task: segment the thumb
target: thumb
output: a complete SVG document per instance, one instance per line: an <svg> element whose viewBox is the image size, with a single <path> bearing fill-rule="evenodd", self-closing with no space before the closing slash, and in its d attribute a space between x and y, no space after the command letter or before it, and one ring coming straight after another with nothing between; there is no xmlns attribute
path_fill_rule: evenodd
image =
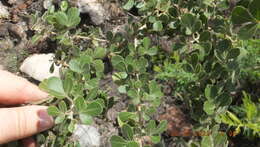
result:
<svg viewBox="0 0 260 147"><path fill-rule="evenodd" d="M49 116L47 112L47 107L43 106L23 106L25 107L9 108L1 108L0 111L0 144L3 144L12 141L17 140L31 136L39 132L43 131L52 127L53 125L53 121L52 117Z"/></svg>

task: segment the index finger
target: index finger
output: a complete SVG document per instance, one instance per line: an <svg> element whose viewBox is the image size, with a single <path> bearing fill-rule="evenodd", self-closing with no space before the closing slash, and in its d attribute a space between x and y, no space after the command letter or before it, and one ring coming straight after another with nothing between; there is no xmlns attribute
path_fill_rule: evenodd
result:
<svg viewBox="0 0 260 147"><path fill-rule="evenodd" d="M37 101L44 99L48 96L48 94L42 91L35 85L34 85L25 79L12 74L6 71L0 70L0 104L18 104Z"/></svg>

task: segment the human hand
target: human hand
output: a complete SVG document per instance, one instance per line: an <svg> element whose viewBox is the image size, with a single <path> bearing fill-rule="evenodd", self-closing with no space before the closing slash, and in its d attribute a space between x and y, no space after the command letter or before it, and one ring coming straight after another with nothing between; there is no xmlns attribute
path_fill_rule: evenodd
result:
<svg viewBox="0 0 260 147"><path fill-rule="evenodd" d="M47 111L47 107L43 106L31 105L32 106L27 106L8 108L0 108L0 145L12 141L22 139L43 131L52 127L53 125L53 119L48 115ZM23 104L25 103L37 101L47 98L48 95L44 92L43 92L36 86L32 84L26 80L20 77L14 75L6 71L0 70L0 104L4 106L7 105ZM28 139L23 142L29 146L35 146L33 139Z"/></svg>

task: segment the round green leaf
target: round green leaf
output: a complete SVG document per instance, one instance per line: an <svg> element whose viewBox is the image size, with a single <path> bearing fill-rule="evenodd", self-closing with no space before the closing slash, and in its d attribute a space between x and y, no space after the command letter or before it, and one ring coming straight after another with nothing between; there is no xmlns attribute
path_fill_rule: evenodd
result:
<svg viewBox="0 0 260 147"><path fill-rule="evenodd" d="M241 6L237 6L237 8L236 6L232 12L231 21L232 19L233 24L238 24L238 25L248 22L250 22L254 20L250 13L249 13L247 9Z"/></svg>
<svg viewBox="0 0 260 147"><path fill-rule="evenodd" d="M124 124L122 127L122 132L123 136L129 140L133 140L134 132L131 126L127 124Z"/></svg>
<svg viewBox="0 0 260 147"><path fill-rule="evenodd" d="M83 124L87 125L91 125L93 123L93 119L92 116L89 115L84 113L80 113L79 116L80 119Z"/></svg>
<svg viewBox="0 0 260 147"><path fill-rule="evenodd" d="M252 15L258 20L260 21L260 0L253 0L249 5L249 10Z"/></svg>
<svg viewBox="0 0 260 147"><path fill-rule="evenodd" d="M48 114L52 116L57 116L61 114L61 113L57 107L55 106L49 106L47 110Z"/></svg>
<svg viewBox="0 0 260 147"><path fill-rule="evenodd" d="M112 136L110 139L111 146L114 147L123 147L127 145L127 141L121 137L119 136Z"/></svg>
<svg viewBox="0 0 260 147"><path fill-rule="evenodd" d="M140 147L140 146L137 142L133 141L131 141L127 143L126 147Z"/></svg>
<svg viewBox="0 0 260 147"><path fill-rule="evenodd" d="M135 3L134 0L128 0L128 2L122 7L126 10L129 10L133 7Z"/></svg>
<svg viewBox="0 0 260 147"><path fill-rule="evenodd" d="M252 24L248 24L244 26L242 26L239 30L238 34L239 38L243 40L247 40L253 37L256 33L258 28L257 29L258 25L259 24L253 23Z"/></svg>
<svg viewBox="0 0 260 147"><path fill-rule="evenodd" d="M163 25L161 21L155 21L157 22L153 23L153 30L156 31L162 31L163 27Z"/></svg>
<svg viewBox="0 0 260 147"><path fill-rule="evenodd" d="M232 59L238 57L240 54L240 49L236 48L235 48L233 49L232 49L228 52L227 59Z"/></svg>
<svg viewBox="0 0 260 147"><path fill-rule="evenodd" d="M83 114L84 113L88 114L92 116L96 116L102 113L103 109L101 105L97 102L93 102L89 104L87 104L87 107L83 110Z"/></svg>
<svg viewBox="0 0 260 147"><path fill-rule="evenodd" d="M43 81L42 82L42 83L38 86L42 89L46 91L50 94L58 98L62 98L66 97L66 94L63 88L63 85L61 80L57 77L52 77Z"/></svg>

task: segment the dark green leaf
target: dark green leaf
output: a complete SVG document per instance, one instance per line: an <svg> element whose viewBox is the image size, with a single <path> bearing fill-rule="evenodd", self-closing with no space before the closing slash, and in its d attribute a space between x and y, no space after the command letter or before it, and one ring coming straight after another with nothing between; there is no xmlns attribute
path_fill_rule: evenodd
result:
<svg viewBox="0 0 260 147"><path fill-rule="evenodd" d="M232 43L231 40L227 39L223 39L225 40L220 40L217 45L218 49L222 51L228 50L232 47Z"/></svg>
<svg viewBox="0 0 260 147"><path fill-rule="evenodd" d="M258 0L253 0L250 4L249 6L249 10L252 15L259 21L260 21L260 1Z"/></svg>
<svg viewBox="0 0 260 147"><path fill-rule="evenodd" d="M232 16L231 19L233 23L233 24L237 24L240 25L247 22L250 22L254 20L250 13L249 13L247 9L241 6L237 6L237 8L236 6L232 12Z"/></svg>
<svg viewBox="0 0 260 147"><path fill-rule="evenodd" d="M182 23L184 27L186 27L187 30L186 31L187 34L189 35L195 32L199 31L202 25L202 24L201 20L200 20L193 15L188 13L187 13L181 16L181 23Z"/></svg>
<svg viewBox="0 0 260 147"><path fill-rule="evenodd" d="M240 49L236 48L235 48L233 49L232 49L228 52L227 59L232 59L238 57L240 54Z"/></svg>
<svg viewBox="0 0 260 147"><path fill-rule="evenodd" d="M253 23L249 24L246 24L248 25L242 26L239 30L238 35L240 39L247 40L253 37L256 33L258 28L257 29L258 25L259 24Z"/></svg>

